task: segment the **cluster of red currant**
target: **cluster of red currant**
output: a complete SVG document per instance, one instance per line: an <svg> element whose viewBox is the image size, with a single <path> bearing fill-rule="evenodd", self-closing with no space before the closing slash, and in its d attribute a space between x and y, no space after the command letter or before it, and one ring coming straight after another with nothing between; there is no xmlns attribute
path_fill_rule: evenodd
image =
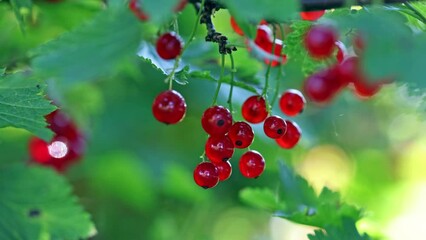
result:
<svg viewBox="0 0 426 240"><path fill-rule="evenodd" d="M219 181L223 181L229 178L232 172L232 167L229 161L233 155L235 148L242 149L249 148L254 139L254 132L249 123L256 124L263 122L263 129L266 136L276 140L279 146L288 149L294 147L300 139L301 133L300 129L296 123L289 120L285 120L280 117L275 115L271 116L268 111L265 100L262 96L255 95L248 98L242 105L242 115L245 121L241 121L233 122L232 114L228 109L222 106L213 106L207 109L203 114L201 121L203 129L210 135L205 145L205 155L209 161L198 164L194 171L194 179L196 184L204 188L210 188L216 186ZM239 165L239 170L244 177L251 178L257 178L262 174L265 168L265 161L262 155L257 151L249 150L240 156ZM304 110L305 100L303 96L299 91L292 89L283 93L280 99L280 108L287 116L295 116Z"/></svg>
<svg viewBox="0 0 426 240"><path fill-rule="evenodd" d="M329 26L315 25L307 32L304 39L304 43L307 50L312 57L318 59L324 59L330 57L338 47L337 59L337 63L325 69L319 71L311 75L305 80L303 88L307 96L313 101L320 104L324 104L330 102L340 91L346 87L351 88L356 96L363 98L368 98L374 96L381 88L383 84L390 83L392 80L381 80L373 82L369 81L361 69L359 59L357 55L361 54L364 47L364 41L360 34L355 36L354 41L353 48L355 52L351 55L347 54L345 50L345 46L341 42L337 41L338 36L335 30Z"/></svg>
<svg viewBox="0 0 426 240"><path fill-rule="evenodd" d="M60 110L56 110L45 117L49 125L49 127L55 134L52 140L48 142L36 137L31 138L29 144L29 151L32 162L39 164L53 167L58 171L65 171L69 165L80 159L84 152L86 145L85 138L81 132L72 120Z"/></svg>

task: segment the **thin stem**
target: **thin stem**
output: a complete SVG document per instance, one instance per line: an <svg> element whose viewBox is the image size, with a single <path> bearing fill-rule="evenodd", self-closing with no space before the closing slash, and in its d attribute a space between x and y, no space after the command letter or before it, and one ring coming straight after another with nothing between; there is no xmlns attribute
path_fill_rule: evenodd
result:
<svg viewBox="0 0 426 240"><path fill-rule="evenodd" d="M205 1L206 0L202 0L198 13L196 22L194 26L190 36L188 40L184 46L181 52L177 58L176 59L173 68L171 72L167 77L165 81L169 83L169 90L172 90L173 81L176 70L178 67L183 54L191 42L192 42L197 30L201 17Z"/></svg>
<svg viewBox="0 0 426 240"><path fill-rule="evenodd" d="M222 82L223 76L224 78L225 62L225 54L221 54L221 70L218 82L215 93L212 104L212 106L216 105L217 99Z"/></svg>
<svg viewBox="0 0 426 240"><path fill-rule="evenodd" d="M272 64L273 60L269 60L269 62L265 75L265 84L264 88L262 92L262 96L266 96L269 86L269 77ZM275 49L276 43L275 45L276 35L275 28L273 31L273 42L271 54L274 55Z"/></svg>
<svg viewBox="0 0 426 240"><path fill-rule="evenodd" d="M404 5L412 11L417 15L419 20L420 20L424 23L426 24L426 17L417 9L409 2L404 2Z"/></svg>
<svg viewBox="0 0 426 240"><path fill-rule="evenodd" d="M283 70L281 65L278 69L278 72L276 76L276 80L275 91L272 99L270 103L271 105L272 106L273 106L278 96L280 86L280 82L282 81L280 81L282 74L282 72Z"/></svg>
<svg viewBox="0 0 426 240"><path fill-rule="evenodd" d="M271 112L271 105L268 103L267 94L269 86L269 80L270 72L272 65L273 60L269 60L269 62L265 75L265 84L264 88L262 92L262 97L264 97L266 104L268 112ZM276 32L274 27L273 29L273 42L271 54L275 56L275 51L276 43L275 45L276 37Z"/></svg>
<svg viewBox="0 0 426 240"><path fill-rule="evenodd" d="M234 83L234 76L235 70L234 59L232 53L230 53L229 56L230 56L231 66L231 72L230 89L228 99L229 109L232 115L233 111L232 104L232 99Z"/></svg>

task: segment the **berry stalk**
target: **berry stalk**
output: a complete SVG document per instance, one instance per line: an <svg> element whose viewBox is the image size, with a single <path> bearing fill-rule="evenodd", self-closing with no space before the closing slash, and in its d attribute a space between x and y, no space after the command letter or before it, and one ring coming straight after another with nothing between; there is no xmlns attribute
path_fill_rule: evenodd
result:
<svg viewBox="0 0 426 240"><path fill-rule="evenodd" d="M232 105L232 99L234 83L234 76L235 70L234 59L232 53L229 54L229 55L231 63L231 72L230 89L228 99L229 109L232 115L233 112Z"/></svg>
<svg viewBox="0 0 426 240"><path fill-rule="evenodd" d="M225 63L225 54L221 54L221 70L216 89L212 104L212 106L216 105L217 99L221 86L224 75Z"/></svg>
<svg viewBox="0 0 426 240"><path fill-rule="evenodd" d="M202 0L200 4L196 22L189 38L183 47L183 48L179 56L176 58L172 71L165 81L167 82L168 80L169 84L169 90L172 90L172 86L175 72L178 67L183 54L187 48L193 40L199 24L204 6L205 2L205 0Z"/></svg>

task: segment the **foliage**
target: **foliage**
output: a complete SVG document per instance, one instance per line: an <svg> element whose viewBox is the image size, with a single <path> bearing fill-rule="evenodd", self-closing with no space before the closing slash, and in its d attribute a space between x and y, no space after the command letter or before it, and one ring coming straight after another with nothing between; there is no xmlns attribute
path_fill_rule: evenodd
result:
<svg viewBox="0 0 426 240"><path fill-rule="evenodd" d="M150 109L154 96L168 87L164 83L175 62L162 60L155 52L155 40L159 33L170 30L178 31L187 43L196 22L196 13L189 3L182 13L173 13L178 0L142 1L150 22L140 22L128 8L128 0L65 0L54 3L46 0L0 0L0 239L78 239L91 237L98 229L97 239L246 239L270 234L266 230L270 215L242 206L240 201L296 223L322 228L308 235L310 240L370 239L369 235L359 233L367 230L371 238L385 234L386 227L405 209L399 199L425 179L420 160L424 158L424 90L426 86L423 77L426 47L425 23L426 5L422 3L366 6L358 11L347 7L330 11L316 23L299 20L299 1L291 0L246 1L232 0L219 2L227 8L215 12L213 20L216 30L227 36L230 44L239 48L233 53L235 69L227 55L223 75L216 44L203 41L207 31L200 25L193 41L186 49L173 77L175 86L188 101L188 112L185 120L177 126L165 126L153 121ZM226 104L230 83L234 86L234 109L248 96L261 93L268 72L272 82L266 92L278 94L289 87L300 88L306 76L336 62L334 58L319 61L309 57L303 45L304 34L314 24L331 24L339 30L340 40L350 47L356 32L362 32L368 43L362 56L363 69L375 80L392 78L396 83L382 91L376 99L362 102L345 92L328 106L316 106L309 103L304 115L296 118L303 130L302 144L291 151L279 150L271 140L258 133L253 148L262 150L267 163L267 171L257 181L244 179L235 171L231 180L214 189L205 191L193 185L191 169L197 164L206 137L200 126L200 115L211 103L216 85L220 81L226 85L219 94L218 104ZM24 163L29 159L27 141L33 134L48 141L52 136L43 117L57 108L52 103L72 116L87 134L89 146L83 162L61 175L50 170ZM248 38L255 39L257 23L266 19L283 38L288 64L271 69L247 49L246 39L233 33L229 25L229 15L234 16ZM314 161L310 162L319 172L307 174L303 164L310 158L340 167L331 174ZM311 157L312 151L329 144L338 149L323 152L327 160ZM378 222L377 226L365 229L355 224L365 220ZM355 204L375 213L373 217L365 215ZM315 179L316 174L324 174L328 182ZM331 153L338 155L342 162L332 162ZM238 151L231 163L237 168ZM240 112L235 110L234 119L241 119ZM339 184L338 188L327 187L331 183ZM350 183L340 183L339 177L346 179ZM272 106L273 114L279 111L277 106ZM94 223L83 208L92 214ZM285 164L276 159L289 159ZM343 173L344 166L351 170Z"/></svg>
<svg viewBox="0 0 426 240"><path fill-rule="evenodd" d="M71 195L71 187L64 179L51 170L35 166L27 167L22 164L19 164L0 169L0 208L2 215L0 222L0 238L3 239L71 239L86 238L94 234L95 230L88 214L83 211L81 207L77 204L77 199Z"/></svg>

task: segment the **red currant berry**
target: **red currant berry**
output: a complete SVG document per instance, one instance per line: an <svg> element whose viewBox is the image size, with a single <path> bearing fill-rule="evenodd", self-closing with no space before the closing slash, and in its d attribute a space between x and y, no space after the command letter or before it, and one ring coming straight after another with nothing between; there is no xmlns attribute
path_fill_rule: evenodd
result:
<svg viewBox="0 0 426 240"><path fill-rule="evenodd" d="M226 162L222 162L214 163L218 171L219 176L219 180L221 181L225 181L226 180L231 176L232 172L232 167L230 162L228 161L224 161Z"/></svg>
<svg viewBox="0 0 426 240"><path fill-rule="evenodd" d="M156 48L158 55L162 58L166 60L174 59L179 55L181 54L183 44L181 39L176 33L172 32L169 32L164 34L159 37L156 44Z"/></svg>
<svg viewBox="0 0 426 240"><path fill-rule="evenodd" d="M347 53L345 45L340 41L337 41L335 44L337 48L337 50L336 59L338 63L342 63L344 60Z"/></svg>
<svg viewBox="0 0 426 240"><path fill-rule="evenodd" d="M287 60L286 55L281 55L282 50L284 45L282 41L278 39L275 40L275 46L274 46L273 42L273 36L271 28L267 25L259 25L257 29L257 33L256 37L254 41L255 44L264 51L267 52L264 54L272 54L272 56L280 57L282 59L281 62L273 60L271 64L273 67L277 66L281 63L285 63ZM270 64L270 59L266 58L265 57L264 61L266 64ZM272 53L273 47L274 51Z"/></svg>
<svg viewBox="0 0 426 240"><path fill-rule="evenodd" d="M254 133L250 125L245 122L235 122L231 127L228 133L228 136L231 140L232 141L235 148L246 148L251 145L254 139Z"/></svg>
<svg viewBox="0 0 426 240"><path fill-rule="evenodd" d="M244 36L244 32L242 30L238 25L234 18L231 15L230 22L231 26L235 33L236 33L241 36Z"/></svg>
<svg viewBox="0 0 426 240"><path fill-rule="evenodd" d="M239 164L240 171L244 177L251 178L256 178L260 176L263 172L265 168L265 161L263 157L259 152L251 150L243 154L240 159Z"/></svg>
<svg viewBox="0 0 426 240"><path fill-rule="evenodd" d="M277 144L281 147L286 149L290 149L294 147L299 141L301 136L301 132L300 128L295 122L288 120L286 120L287 126L287 130L285 134L280 138L276 139Z"/></svg>
<svg viewBox="0 0 426 240"><path fill-rule="evenodd" d="M372 97L379 92L382 87L383 83L379 81L377 82L368 82L366 79L362 78L358 78L358 80L354 82L353 81L354 91L355 95L362 99L367 99Z"/></svg>
<svg viewBox="0 0 426 240"><path fill-rule="evenodd" d="M264 121L268 115L265 99L263 97L259 96L251 96L243 103L242 108L242 115L245 120L251 123L259 123Z"/></svg>
<svg viewBox="0 0 426 240"><path fill-rule="evenodd" d="M219 176L217 168L211 163L209 162L201 162L203 163L198 164L194 170L193 175L195 183L199 186L204 188L205 189L211 188L217 185L219 181Z"/></svg>
<svg viewBox="0 0 426 240"><path fill-rule="evenodd" d="M292 117L297 115L303 112L306 101L303 95L299 90L294 89L290 89L286 91L285 91L280 98L279 103L280 108L283 113L288 116Z"/></svg>
<svg viewBox="0 0 426 240"><path fill-rule="evenodd" d="M318 11L301 12L300 13L300 17L304 20L311 21L315 21L317 20L325 14L325 10L320 10Z"/></svg>
<svg viewBox="0 0 426 240"><path fill-rule="evenodd" d="M29 153L31 158L36 162L40 163L44 163L48 162L51 158L48 148L48 143L41 139L36 137L34 137L30 139L29 146Z"/></svg>
<svg viewBox="0 0 426 240"><path fill-rule="evenodd" d="M338 76L340 80L339 81L348 83L353 82L357 82L359 78L363 77L359 68L359 64L358 57L350 57L346 59L340 64L339 64L337 69L338 71Z"/></svg>
<svg viewBox="0 0 426 240"><path fill-rule="evenodd" d="M271 116L267 118L266 118L264 122L263 128L266 135L267 136L273 139L275 139L279 138L284 135L287 130L287 126L286 123L281 117L277 116Z"/></svg>
<svg viewBox="0 0 426 240"><path fill-rule="evenodd" d="M51 113L45 116L46 120L49 125L48 127L57 135L64 136L69 139L73 140L79 138L81 135L77 127L71 119L62 111L58 109Z"/></svg>
<svg viewBox="0 0 426 240"><path fill-rule="evenodd" d="M256 45L265 50L265 49L269 49L272 44L273 40L273 36L272 29L267 25L263 24L258 26L256 36L254 41Z"/></svg>
<svg viewBox="0 0 426 240"><path fill-rule="evenodd" d="M214 137L210 136L208 139L205 146L205 153L207 157L211 162L218 163L220 162L229 160L233 155L234 151L234 147L232 142L229 138L228 136Z"/></svg>
<svg viewBox="0 0 426 240"><path fill-rule="evenodd" d="M304 83L304 91L307 96L313 101L320 104L324 104L329 102L343 87L347 85L347 83L341 83L336 67L333 67L329 69L320 70L322 71L313 74L306 79Z"/></svg>
<svg viewBox="0 0 426 240"><path fill-rule="evenodd" d="M145 14L142 10L138 1L139 0L130 0L129 5L130 10L135 14L135 16L139 18L140 20L145 21L149 19L148 15Z"/></svg>
<svg viewBox="0 0 426 240"><path fill-rule="evenodd" d="M326 26L317 25L312 27L305 36L304 41L305 46L309 53L312 57L320 59L329 57L333 52L335 47L335 43L337 39L337 34L333 28Z"/></svg>
<svg viewBox="0 0 426 240"><path fill-rule="evenodd" d="M230 111L226 108L222 106L213 106L209 108L203 113L203 115L201 121L203 129L210 135L213 136L222 136L226 134L229 130L232 125L233 120Z"/></svg>
<svg viewBox="0 0 426 240"><path fill-rule="evenodd" d="M152 111L155 118L160 122L167 124L175 124L181 121L185 117L186 111L186 104L184 99L181 94L174 90L168 90L159 94L155 99L152 106Z"/></svg>

